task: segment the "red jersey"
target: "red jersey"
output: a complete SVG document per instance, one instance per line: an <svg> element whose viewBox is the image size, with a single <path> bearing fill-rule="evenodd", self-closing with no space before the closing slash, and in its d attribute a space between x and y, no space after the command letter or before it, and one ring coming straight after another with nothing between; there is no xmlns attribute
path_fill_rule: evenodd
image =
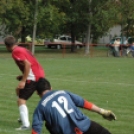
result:
<svg viewBox="0 0 134 134"><path fill-rule="evenodd" d="M27 78L27 80L39 81L38 80L38 79L45 76L43 68L41 66L36 59L29 50L26 49L22 47L18 46L14 48L12 52L12 56L18 66L22 73L24 72L24 64L23 66L22 61L27 60L30 62L31 66L29 74Z"/></svg>

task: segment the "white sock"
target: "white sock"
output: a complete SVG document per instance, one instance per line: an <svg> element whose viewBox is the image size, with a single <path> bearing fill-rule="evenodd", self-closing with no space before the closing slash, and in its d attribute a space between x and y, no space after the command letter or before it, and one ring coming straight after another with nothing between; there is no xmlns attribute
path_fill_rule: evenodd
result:
<svg viewBox="0 0 134 134"><path fill-rule="evenodd" d="M20 106L19 105L20 116L22 121L22 125L26 127L29 127L30 125L28 113L28 109L26 105L24 104Z"/></svg>

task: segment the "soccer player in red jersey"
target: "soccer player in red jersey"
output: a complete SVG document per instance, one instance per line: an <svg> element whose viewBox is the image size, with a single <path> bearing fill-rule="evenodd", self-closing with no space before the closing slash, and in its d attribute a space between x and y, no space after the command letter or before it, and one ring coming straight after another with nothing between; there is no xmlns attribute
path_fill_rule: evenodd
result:
<svg viewBox="0 0 134 134"><path fill-rule="evenodd" d="M116 117L112 111L103 109L88 101L77 95L67 91L63 90L51 90L51 86L49 81L44 78L42 78L38 81L36 89L38 94L41 98L37 107L33 115L32 132L30 133L35 134L41 134L42 124L43 126L43 121L46 121L46 128L49 130L50 134L111 134L108 130L99 124L91 120L89 117L82 113L79 107L82 108L92 111L101 115L106 119L112 121L112 120L116 120Z"/></svg>
<svg viewBox="0 0 134 134"><path fill-rule="evenodd" d="M18 103L19 110L20 114L20 119L22 123L22 125L21 127L16 129L17 130L26 130L30 128L30 123L28 113L28 109L26 105L26 101L30 98L33 93L34 93L36 85L39 79L45 77L44 71L43 69L37 60L31 53L30 51L23 47L18 46L15 37L11 36L7 36L4 40L4 42L8 51L12 52L12 57L22 73L22 75L18 76L17 75L17 80L19 80L19 81L18 85L16 89L16 93L18 97L17 103Z"/></svg>

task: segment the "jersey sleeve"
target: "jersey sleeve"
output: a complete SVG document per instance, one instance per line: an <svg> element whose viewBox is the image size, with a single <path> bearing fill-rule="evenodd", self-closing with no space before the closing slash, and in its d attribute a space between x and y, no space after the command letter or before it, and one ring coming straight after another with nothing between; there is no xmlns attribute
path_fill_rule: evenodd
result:
<svg viewBox="0 0 134 134"><path fill-rule="evenodd" d="M93 103L89 102L90 101L85 100L81 97L75 94L68 92L68 93L75 104L76 106L90 110L92 109Z"/></svg>
<svg viewBox="0 0 134 134"><path fill-rule="evenodd" d="M43 115L41 113L39 108L35 108L37 109L35 110L33 116L32 129L32 134L40 134L42 129L43 121L43 116L42 118Z"/></svg>
<svg viewBox="0 0 134 134"><path fill-rule="evenodd" d="M24 61L26 58L24 54L22 52L18 51L14 51L12 54L12 57L16 60L20 61Z"/></svg>
<svg viewBox="0 0 134 134"><path fill-rule="evenodd" d="M83 108L90 110L92 109L93 105L93 103L89 102L86 100L84 100L84 104Z"/></svg>
<svg viewBox="0 0 134 134"><path fill-rule="evenodd" d="M83 108L84 104L84 99L78 95L68 92L67 92L70 96L73 101L77 107L79 107Z"/></svg>

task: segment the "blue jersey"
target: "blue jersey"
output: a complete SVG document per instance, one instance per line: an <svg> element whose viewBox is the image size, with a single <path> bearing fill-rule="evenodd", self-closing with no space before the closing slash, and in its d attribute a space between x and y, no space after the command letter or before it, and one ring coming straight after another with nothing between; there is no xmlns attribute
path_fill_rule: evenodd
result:
<svg viewBox="0 0 134 134"><path fill-rule="evenodd" d="M83 108L84 103L84 99L77 95L63 90L57 90L53 91L50 91L43 96L36 109L35 110L33 117L33 121L32 126L33 130L39 134L41 133L41 129L42 127L43 121L45 121L51 126L51 130L56 134L75 134L75 128L79 128L82 132L86 132L89 129L90 125L90 119L81 112L77 107L81 107Z"/></svg>

